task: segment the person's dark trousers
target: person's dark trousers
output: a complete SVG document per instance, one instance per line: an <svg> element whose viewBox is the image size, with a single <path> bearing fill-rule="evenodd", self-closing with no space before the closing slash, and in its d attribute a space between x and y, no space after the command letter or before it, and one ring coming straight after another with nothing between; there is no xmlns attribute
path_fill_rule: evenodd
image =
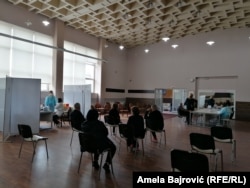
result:
<svg viewBox="0 0 250 188"><path fill-rule="evenodd" d="M112 141L110 141L109 144L110 151L109 154L108 154L106 159L106 163L111 164L112 161L110 160L112 160L114 155L115 155L116 150L116 146L114 145Z"/></svg>
<svg viewBox="0 0 250 188"><path fill-rule="evenodd" d="M56 124L60 123L59 122L59 116L57 115L53 115L53 122Z"/></svg>
<svg viewBox="0 0 250 188"><path fill-rule="evenodd" d="M155 132L151 132L152 135L155 140L157 139L156 134Z"/></svg>
<svg viewBox="0 0 250 188"><path fill-rule="evenodd" d="M116 147L112 141L108 139L106 143L103 144L107 147L99 148L100 149L100 153L101 152L107 148L110 148L110 150L109 154L108 154L106 159L106 163L110 164L112 159L115 154L116 150ZM100 154L96 153L94 155L94 161L98 161L99 157L99 155Z"/></svg>

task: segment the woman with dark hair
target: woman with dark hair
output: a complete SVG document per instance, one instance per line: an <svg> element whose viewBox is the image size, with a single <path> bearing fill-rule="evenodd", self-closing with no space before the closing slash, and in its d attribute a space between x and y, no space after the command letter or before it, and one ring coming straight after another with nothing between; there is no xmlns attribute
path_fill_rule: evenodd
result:
<svg viewBox="0 0 250 188"><path fill-rule="evenodd" d="M133 106L135 107L132 107L132 114L128 119L127 124L128 128L127 143L127 147L128 145L131 149L132 150L136 149L138 147L138 143L136 143L136 138L144 138L145 135L144 120L142 116L141 117L139 109L137 106Z"/></svg>
<svg viewBox="0 0 250 188"><path fill-rule="evenodd" d="M109 112L108 120L108 124L113 125L117 125L121 122L120 117L118 106L118 104L116 103L114 103L110 111ZM115 127L113 127L113 133L115 136Z"/></svg>
<svg viewBox="0 0 250 188"><path fill-rule="evenodd" d="M111 171L110 170L109 166L113 157L114 156L116 151L116 147L112 141L108 138L108 130L102 121L98 120L98 115L99 117L98 111L95 109L90 109L87 114L87 119L82 125L82 131L88 133L92 134L95 138L96 139L99 151L101 152L109 148L110 148L111 152L107 155L106 161L103 167L107 173ZM93 167L96 169L99 169L98 158L99 160L99 154L96 152L94 155Z"/></svg>
<svg viewBox="0 0 250 188"><path fill-rule="evenodd" d="M156 133L153 131L162 130L164 127L164 119L162 113L158 110L157 105L153 104L155 105L151 105L151 109L149 110L148 111L147 115L144 116L144 117L146 121L146 127L150 128L152 130L151 133L153 137L152 140L154 142L158 142L157 139Z"/></svg>

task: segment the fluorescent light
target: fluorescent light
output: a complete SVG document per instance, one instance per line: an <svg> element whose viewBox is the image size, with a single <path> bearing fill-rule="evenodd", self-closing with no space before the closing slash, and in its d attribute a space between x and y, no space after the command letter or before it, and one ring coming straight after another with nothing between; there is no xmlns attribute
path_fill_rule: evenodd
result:
<svg viewBox="0 0 250 188"><path fill-rule="evenodd" d="M149 52L149 49L146 49L144 50L146 54L147 53Z"/></svg>
<svg viewBox="0 0 250 188"><path fill-rule="evenodd" d="M42 22L45 26L47 26L51 23L49 21L45 20Z"/></svg>
<svg viewBox="0 0 250 188"><path fill-rule="evenodd" d="M208 41L207 44L211 46L212 45L216 42L212 41Z"/></svg>
<svg viewBox="0 0 250 188"><path fill-rule="evenodd" d="M123 50L125 48L123 47L125 46L121 45L119 46L120 50Z"/></svg>
<svg viewBox="0 0 250 188"><path fill-rule="evenodd" d="M165 42L166 42L171 38L168 37L164 37L161 39Z"/></svg>
<svg viewBox="0 0 250 188"><path fill-rule="evenodd" d="M174 47L174 49L178 47L178 45L177 44L173 44L172 47L173 49Z"/></svg>

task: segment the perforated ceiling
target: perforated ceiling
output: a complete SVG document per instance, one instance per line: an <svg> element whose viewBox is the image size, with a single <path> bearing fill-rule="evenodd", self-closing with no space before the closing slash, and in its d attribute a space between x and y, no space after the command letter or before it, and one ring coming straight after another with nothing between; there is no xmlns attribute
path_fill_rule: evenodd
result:
<svg viewBox="0 0 250 188"><path fill-rule="evenodd" d="M163 37L178 38L203 32L207 32L220 29L237 28L250 27L250 0L150 0L122 0L118 1L112 0L7 0L15 5L24 7L28 10L45 16L51 19L56 18L63 21L66 25L71 26L76 29L79 29L89 34L106 39L111 42L123 45L128 48L159 42Z"/></svg>

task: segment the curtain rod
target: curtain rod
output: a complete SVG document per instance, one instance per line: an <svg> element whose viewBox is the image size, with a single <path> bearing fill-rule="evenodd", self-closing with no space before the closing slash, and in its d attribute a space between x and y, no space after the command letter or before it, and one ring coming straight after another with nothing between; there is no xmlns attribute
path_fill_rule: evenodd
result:
<svg viewBox="0 0 250 188"><path fill-rule="evenodd" d="M29 40L17 37L2 33L0 33L0 36L2 36L6 37L11 38L25 42L31 43L46 47L54 49L60 51L62 51L74 54L85 57L93 59L107 63L107 60L103 59L101 59L90 56L75 52L62 48L60 48L53 46L47 45L42 43L36 42Z"/></svg>

